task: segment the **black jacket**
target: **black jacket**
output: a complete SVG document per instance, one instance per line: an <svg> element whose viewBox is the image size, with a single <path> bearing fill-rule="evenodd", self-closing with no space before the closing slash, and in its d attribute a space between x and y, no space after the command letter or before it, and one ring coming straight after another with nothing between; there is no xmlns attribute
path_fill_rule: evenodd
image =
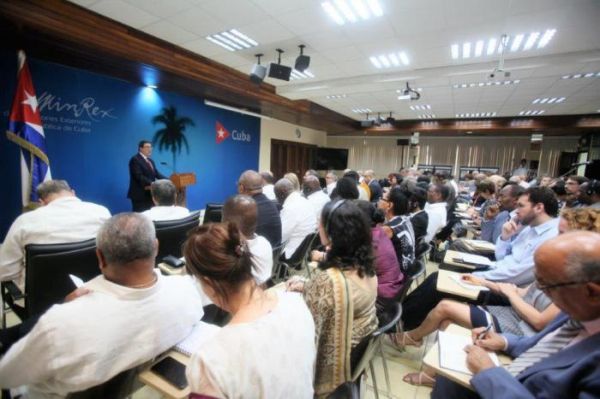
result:
<svg viewBox="0 0 600 399"><path fill-rule="evenodd" d="M130 159L129 164L130 183L127 198L134 200L143 200L150 197L151 195L149 190L145 190L144 187L148 186L154 181L158 179L165 179L167 178L158 171L152 159L148 158L153 167L153 169L149 166L142 156L142 155L138 153Z"/></svg>
<svg viewBox="0 0 600 399"><path fill-rule="evenodd" d="M267 198L264 194L260 193L253 196L253 197L257 204L258 216L256 234L263 236L270 242L273 249L281 243L282 227L279 212L275 203Z"/></svg>

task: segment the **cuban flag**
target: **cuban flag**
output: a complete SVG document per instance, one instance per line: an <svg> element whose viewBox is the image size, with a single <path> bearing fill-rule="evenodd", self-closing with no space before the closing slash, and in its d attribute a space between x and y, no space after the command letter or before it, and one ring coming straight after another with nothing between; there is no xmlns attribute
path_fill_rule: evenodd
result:
<svg viewBox="0 0 600 399"><path fill-rule="evenodd" d="M45 137L38 105L37 99L24 52L18 51L18 63L17 86L10 113L8 129L6 133L8 138L19 146L21 151L22 204L24 208L33 205L38 202L36 187L44 181L51 179L50 167L46 149Z"/></svg>
<svg viewBox="0 0 600 399"><path fill-rule="evenodd" d="M230 136L230 132L218 121L216 121L216 125L215 130L216 130L216 134L215 139L216 137L216 143L219 144L221 143Z"/></svg>

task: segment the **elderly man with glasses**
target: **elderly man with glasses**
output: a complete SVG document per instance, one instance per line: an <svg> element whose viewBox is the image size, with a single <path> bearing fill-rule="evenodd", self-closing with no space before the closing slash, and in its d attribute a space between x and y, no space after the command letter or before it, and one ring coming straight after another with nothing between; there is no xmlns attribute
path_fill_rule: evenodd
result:
<svg viewBox="0 0 600 399"><path fill-rule="evenodd" d="M563 312L541 332L531 337L518 337L508 334L486 333L482 339L477 338L483 329L473 329L474 344L466 347L467 365L474 375L470 382L477 393L468 390L442 377L437 378L432 398L532 398L536 397L559 398L575 397L584 398L597 398L600 392L600 234L586 231L574 231L549 240L540 246L535 255L535 278L538 286ZM516 359L506 367L495 366L486 350L503 350Z"/></svg>

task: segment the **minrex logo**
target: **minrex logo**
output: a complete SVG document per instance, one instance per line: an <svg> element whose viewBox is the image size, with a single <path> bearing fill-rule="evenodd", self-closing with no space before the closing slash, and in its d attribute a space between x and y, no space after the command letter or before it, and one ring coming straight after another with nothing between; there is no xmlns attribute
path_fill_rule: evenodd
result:
<svg viewBox="0 0 600 399"><path fill-rule="evenodd" d="M242 141L251 142L251 135L243 130L232 130L231 133L218 121L216 121L216 143L219 144L231 136L233 140L238 141Z"/></svg>

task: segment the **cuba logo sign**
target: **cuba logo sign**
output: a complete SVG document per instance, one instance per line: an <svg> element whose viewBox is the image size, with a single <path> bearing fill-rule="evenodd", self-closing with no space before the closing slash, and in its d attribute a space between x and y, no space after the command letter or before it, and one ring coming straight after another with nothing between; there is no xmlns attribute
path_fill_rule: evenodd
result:
<svg viewBox="0 0 600 399"><path fill-rule="evenodd" d="M251 137L250 133L247 133L243 130L235 130L235 129L230 132L218 121L216 121L216 143L219 144L225 140L230 137L236 141L242 141L249 142L251 141Z"/></svg>

